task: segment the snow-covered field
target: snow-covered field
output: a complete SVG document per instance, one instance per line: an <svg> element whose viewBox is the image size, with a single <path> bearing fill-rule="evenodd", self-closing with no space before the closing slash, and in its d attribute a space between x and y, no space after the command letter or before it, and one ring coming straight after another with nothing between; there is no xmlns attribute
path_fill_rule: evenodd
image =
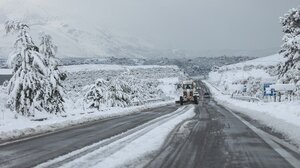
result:
<svg viewBox="0 0 300 168"><path fill-rule="evenodd" d="M222 105L234 111L242 113L281 133L294 143L300 146L300 135L299 131L300 127L300 101L292 101L274 102L270 101L268 102L261 100L253 102L245 101L234 99L235 98L234 94L245 96L261 98L262 96L262 86L264 82L276 82L276 77L274 74L274 70L276 69L276 65L284 61L283 57L279 55L274 55L232 65L224 66L210 73L206 83L209 87L216 101ZM247 90L245 93L241 90L246 86Z"/></svg>
<svg viewBox="0 0 300 168"><path fill-rule="evenodd" d="M99 65L89 65L67 66L63 67L62 70L67 72L67 80L63 82L63 84L66 90L69 102L66 107L68 111L85 108L84 103L83 96L86 92L87 88L92 84L94 84L96 80L100 78L105 80L108 79L114 79L121 76L126 79L132 78L136 79L131 83L132 87L140 87L143 95L140 99L146 98L148 101L163 100L169 100L174 98L174 94L176 96L177 92L175 89L175 84L177 83L185 77L178 67L174 66L131 66L111 65L113 66L97 64Z"/></svg>
<svg viewBox="0 0 300 168"><path fill-rule="evenodd" d="M137 66L101 65L81 65L77 66L67 66L62 68L62 71L65 71L67 75L67 79L63 83L66 90L65 111L66 112L58 115L36 112L34 117L24 117L12 112L6 107L7 97L7 90L4 86L0 86L0 140L6 140L14 138L57 130L67 126L75 125L99 119L117 116L126 115L140 111L147 108L159 106L171 103L174 103L174 99L177 98L177 93L175 86L181 79L185 77L181 71L175 66ZM84 99L86 88L95 83L98 78L115 78L121 75L125 78L134 76L134 77L139 79L138 82L149 84L149 88L140 88L145 90L145 94L141 96L145 99L137 105L123 108L119 107L101 107L100 110L92 109L85 106ZM144 85L139 86L139 83L135 83L133 87L144 87ZM32 121L37 119L43 120L45 121Z"/></svg>

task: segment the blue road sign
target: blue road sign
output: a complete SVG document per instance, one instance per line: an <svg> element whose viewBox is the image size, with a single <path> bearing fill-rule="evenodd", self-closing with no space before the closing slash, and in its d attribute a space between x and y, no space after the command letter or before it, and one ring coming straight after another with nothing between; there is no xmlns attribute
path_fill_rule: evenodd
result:
<svg viewBox="0 0 300 168"><path fill-rule="evenodd" d="M276 94L274 89L272 89L269 87L275 83L265 83L263 86L264 92L264 96L274 96Z"/></svg>

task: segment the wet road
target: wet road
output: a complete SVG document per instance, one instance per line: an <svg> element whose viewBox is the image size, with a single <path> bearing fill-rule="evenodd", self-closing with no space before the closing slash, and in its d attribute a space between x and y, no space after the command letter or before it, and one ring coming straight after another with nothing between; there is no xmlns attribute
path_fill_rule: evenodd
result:
<svg viewBox="0 0 300 168"><path fill-rule="evenodd" d="M100 141L101 140L106 139L136 127L151 120L169 113L176 111L180 106L172 105L168 106L160 107L142 111L142 112L127 116L99 121L91 123L87 125L78 126L48 135L43 136L3 146L2 147L0 143L0 168L9 167L23 167L21 168L31 167L57 157Z"/></svg>
<svg viewBox="0 0 300 168"><path fill-rule="evenodd" d="M196 108L197 115L192 119L177 127L167 141L162 149L146 167L151 168L289 168L293 166L286 160L270 146L254 132L250 129L242 122L221 106L217 105L212 99L203 99ZM203 83L200 83L202 90L208 90Z"/></svg>
<svg viewBox="0 0 300 168"><path fill-rule="evenodd" d="M0 74L0 85L2 85L4 81L7 81L5 80L9 81L12 76L13 75L6 75Z"/></svg>

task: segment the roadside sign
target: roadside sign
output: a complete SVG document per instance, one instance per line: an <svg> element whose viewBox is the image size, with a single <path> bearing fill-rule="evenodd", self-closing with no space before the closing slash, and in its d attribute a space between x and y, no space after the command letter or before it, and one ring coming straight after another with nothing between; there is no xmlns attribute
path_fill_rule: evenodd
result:
<svg viewBox="0 0 300 168"><path fill-rule="evenodd" d="M264 92L264 96L274 96L275 94L275 90L269 87L275 83L265 83L263 86Z"/></svg>
<svg viewBox="0 0 300 168"><path fill-rule="evenodd" d="M243 92L247 92L247 86L245 84L243 87Z"/></svg>

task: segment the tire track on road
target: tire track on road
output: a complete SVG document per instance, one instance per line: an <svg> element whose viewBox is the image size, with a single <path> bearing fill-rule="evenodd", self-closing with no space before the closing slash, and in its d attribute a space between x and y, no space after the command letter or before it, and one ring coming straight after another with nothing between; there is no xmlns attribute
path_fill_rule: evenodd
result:
<svg viewBox="0 0 300 168"><path fill-rule="evenodd" d="M187 111L193 107L194 106L184 106L174 112L165 115L150 121L142 125L127 131L127 132L121 134L95 144L73 152L64 156L59 157L55 159L39 165L38 164L37 168L43 167L47 167L54 168L63 166L64 167L69 163L79 158L84 156L97 150L102 150L101 155L101 156L98 155L93 157L97 157L97 161L100 162L107 157L118 151L129 143L140 137L144 135L155 128L159 127L162 124L179 116ZM83 165L77 163L76 167L82 167ZM93 165L97 163L93 162L92 165ZM88 158L92 160L94 159L92 158ZM70 166L74 168L74 165ZM110 148L107 147L110 146Z"/></svg>

